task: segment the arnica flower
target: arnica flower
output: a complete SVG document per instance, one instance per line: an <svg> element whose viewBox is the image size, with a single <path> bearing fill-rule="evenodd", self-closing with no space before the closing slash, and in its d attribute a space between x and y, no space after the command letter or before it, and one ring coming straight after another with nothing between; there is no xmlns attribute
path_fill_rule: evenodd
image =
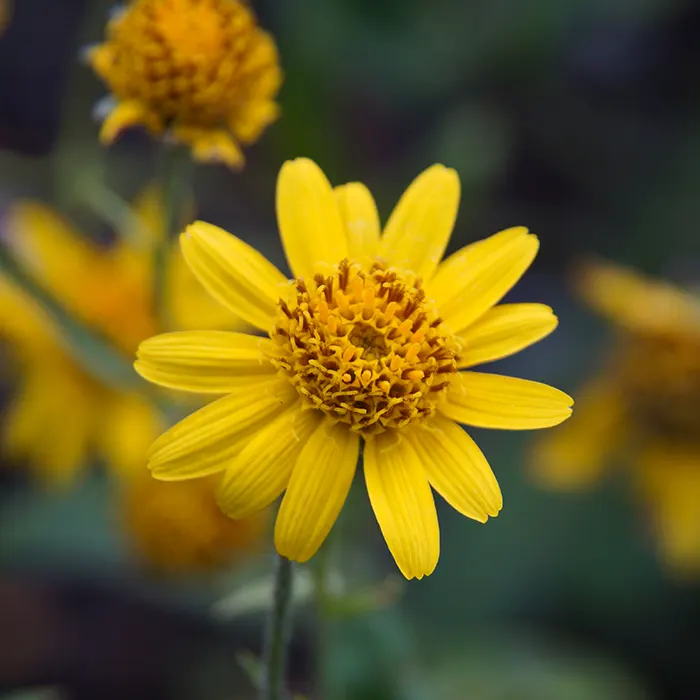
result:
<svg viewBox="0 0 700 700"><path fill-rule="evenodd" d="M215 502L216 477L207 477L189 482L166 482L154 480L145 469L137 477L126 482L122 491L121 520L131 549L142 563L155 574L168 575L184 575L210 572L228 565L240 564L257 552L263 541L268 525L267 513L263 511L242 520L233 520L224 515Z"/></svg>
<svg viewBox="0 0 700 700"><path fill-rule="evenodd" d="M269 124L277 119L279 110L275 101L282 79L277 50L273 38L258 27L252 11L240 0L134 0L109 21L106 41L87 52L88 62L111 89L116 104L102 124L101 140L109 145L128 127L142 125L155 135L167 134L175 140L191 147L195 159L202 161L220 161L231 167L243 166L244 159L240 146L254 143Z"/></svg>
<svg viewBox="0 0 700 700"><path fill-rule="evenodd" d="M648 504L654 517L661 552L668 564L680 572L700 572L700 384L700 300L664 282L648 279L629 270L608 264L595 264L584 267L579 279L582 296L591 306L610 320L619 329L619 336L605 365L582 391L574 420L549 435L537 445L532 462L537 479L552 488L581 488L595 483L602 475L607 464L621 458L631 465L639 493Z"/></svg>
<svg viewBox="0 0 700 700"><path fill-rule="evenodd" d="M6 410L0 429L0 449L9 457L26 460L48 484L70 483L78 470L91 457L99 458L123 474L143 467L148 446L163 428L158 413L142 395L102 384L79 365L67 351L64 338L38 303L8 278L0 275L0 340L10 345L9 358L18 378L17 391ZM7 245L31 275L73 315L127 355L133 353L140 341L158 331L152 289L153 249L165 232L159 197L153 190L141 198L136 209L142 230L121 238L119 244L106 250L89 242L55 212L39 203L25 202L14 205L6 216L3 234ZM164 296L167 315L179 329L205 324L209 327L236 327L230 314L225 315L192 275L174 245L167 266L167 283Z"/></svg>
<svg viewBox="0 0 700 700"><path fill-rule="evenodd" d="M462 514L482 522L500 512L502 499L498 484L482 452L458 423L494 428L519 429L542 428L558 424L570 415L571 397L548 386L527 380L461 370L514 353L549 334L558 323L550 308L540 304L495 305L519 279L536 255L539 241L524 228L509 229L463 249L440 264L456 217L461 190L456 172L437 164L420 175L404 194L381 235L375 203L366 187L355 182L333 190L319 167L304 158L283 165L277 185L277 212L282 241L295 279L289 281L255 249L217 227L197 221L181 237L181 249L193 272L214 297L267 336L202 331L160 335L141 344L135 368L147 379L170 388L225 395L177 424L153 443L149 465L156 478L180 480L223 472L217 498L224 512L237 519L266 507L286 490L276 521L275 542L280 555L302 562L312 557L327 536L346 499L364 443L364 472L369 498L389 548L406 578L421 577L434 571L439 555L438 521L431 486Z"/></svg>

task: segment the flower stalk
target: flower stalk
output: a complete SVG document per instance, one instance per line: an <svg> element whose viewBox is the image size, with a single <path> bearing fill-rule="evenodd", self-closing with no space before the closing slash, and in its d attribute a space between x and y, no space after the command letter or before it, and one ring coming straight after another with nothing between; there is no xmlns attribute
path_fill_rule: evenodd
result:
<svg viewBox="0 0 700 700"><path fill-rule="evenodd" d="M191 182L191 176L193 164L188 150L181 146L166 144L162 150L161 181L163 200L165 229L154 254L154 292L155 306L159 327L163 330L168 330L171 326L165 303L166 298L168 258L174 238L179 234L184 223Z"/></svg>
<svg viewBox="0 0 700 700"><path fill-rule="evenodd" d="M321 697L328 697L328 666L327 659L330 647L329 641L330 633L330 594L329 587L331 551L333 540L329 539L316 555L315 582L316 626L317 633L316 637L317 649L317 681Z"/></svg>
<svg viewBox="0 0 700 700"><path fill-rule="evenodd" d="M293 591L293 570L291 561L280 555L276 555L274 579L273 603L269 617L266 635L263 662L263 670L260 689L260 700L282 700L286 699L285 684L285 676L287 647L290 635L291 617L291 606Z"/></svg>

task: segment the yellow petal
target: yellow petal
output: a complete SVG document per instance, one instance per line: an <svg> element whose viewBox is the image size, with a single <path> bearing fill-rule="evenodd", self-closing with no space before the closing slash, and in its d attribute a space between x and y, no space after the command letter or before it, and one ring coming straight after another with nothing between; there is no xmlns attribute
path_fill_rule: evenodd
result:
<svg viewBox="0 0 700 700"><path fill-rule="evenodd" d="M617 449L627 437L624 397L618 387L604 377L577 392L576 410L571 420L564 425L546 433L536 442L530 458L530 469L536 480L548 488L559 489L573 489L589 486L599 478L605 465L606 458Z"/></svg>
<svg viewBox="0 0 700 700"><path fill-rule="evenodd" d="M301 402L293 404L257 433L227 468L222 478L217 495L217 500L222 510L231 517L238 519L246 517L264 508L274 501L287 487L295 463L307 441L322 419L321 412L313 410L302 410Z"/></svg>
<svg viewBox="0 0 700 700"><path fill-rule="evenodd" d="M659 333L679 331L686 335L690 332L700 335L700 303L695 296L662 281L648 278L626 268L606 263L589 263L581 267L577 276L577 284L581 295L595 309L623 327L633 331Z"/></svg>
<svg viewBox="0 0 700 700"><path fill-rule="evenodd" d="M437 268L446 248L454 226L460 200L460 182L456 171L438 164L432 166L419 175L403 194L387 223L379 247L379 256L400 269L411 271L428 280Z"/></svg>
<svg viewBox="0 0 700 700"><path fill-rule="evenodd" d="M431 574L436 567L440 551L439 525L433 497L426 473L419 456L411 445L400 433L388 431L367 439L364 452L364 471L369 498L384 538L400 570L407 579L418 578Z"/></svg>
<svg viewBox="0 0 700 700"><path fill-rule="evenodd" d="M350 259L365 263L369 262L377 256L380 237L380 221L375 202L369 190L362 183L350 183L334 188L334 193L346 230L348 242L348 254Z"/></svg>
<svg viewBox="0 0 700 700"><path fill-rule="evenodd" d="M465 368L503 358L516 353L550 334L558 326L558 320L551 308L542 304L525 303L499 305L490 309L475 323L469 327L460 338L463 347L458 364L458 368Z"/></svg>
<svg viewBox="0 0 700 700"><path fill-rule="evenodd" d="M107 43L104 43L87 47L82 56L92 68L103 80L107 80L111 74L111 69L115 59L115 52L113 46Z"/></svg>
<svg viewBox="0 0 700 700"><path fill-rule="evenodd" d="M53 362L53 358L45 358L41 366L33 368L27 379L11 402L0 430L0 446L10 456L27 460L43 484L50 487L65 487L74 483L76 475L86 466L93 438L98 425L96 414L100 404L99 395L91 390L89 385L81 383L79 377L69 365Z"/></svg>
<svg viewBox="0 0 700 700"><path fill-rule="evenodd" d="M104 145L111 145L119 138L124 131L135 126L143 126L152 133L159 133L162 129L162 124L156 114L145 105L137 101L125 101L117 104L103 121L99 134L100 142Z"/></svg>
<svg viewBox="0 0 700 700"><path fill-rule="evenodd" d="M519 430L550 427L561 423L570 416L573 399L559 390L538 382L500 375L472 372L460 372L455 376L440 407L442 413L457 422L478 427Z"/></svg>
<svg viewBox="0 0 700 700"><path fill-rule="evenodd" d="M255 327L269 331L273 323L281 288L285 282L283 275L260 253L236 237L213 225L198 221L188 227L180 237L181 249L187 263L202 284L214 298L226 306L235 314Z"/></svg>
<svg viewBox="0 0 700 700"><path fill-rule="evenodd" d="M72 484L77 474L88 465L88 460L91 455L92 440L96 426L94 420L95 403L85 401L74 401L67 416L65 405L55 396L50 425L43 424L40 437L41 441L37 458L36 466L46 484L53 486L68 486Z"/></svg>
<svg viewBox="0 0 700 700"><path fill-rule="evenodd" d="M195 160L202 163L222 163L233 169L240 169L245 163L243 152L229 132L223 129L211 129L189 126L177 125L172 128L172 135L174 139L190 147Z"/></svg>
<svg viewBox="0 0 700 700"><path fill-rule="evenodd" d="M137 394L114 394L104 407L103 423L98 435L99 449L106 463L120 478L131 478L138 474L147 473L145 469L149 447L163 428L163 422L155 408L146 400Z"/></svg>
<svg viewBox="0 0 700 700"><path fill-rule="evenodd" d="M520 227L504 231L465 247L451 256L440 265L434 278L426 286L428 293L437 304L441 315L455 333L460 333L500 300L513 286L528 268L536 256L539 245L538 239L524 228Z"/></svg>
<svg viewBox="0 0 700 700"><path fill-rule="evenodd" d="M304 158L284 162L278 177L276 201L278 223L282 241L291 270L295 276L310 279L325 266L337 264L349 254L344 225L330 184L321 169L311 160Z"/></svg>
<svg viewBox="0 0 700 700"><path fill-rule="evenodd" d="M247 145L256 142L264 130L278 119L280 115L280 108L273 100L257 100L242 105L229 120L229 127L240 142Z"/></svg>
<svg viewBox="0 0 700 700"><path fill-rule="evenodd" d="M668 566L681 576L696 575L700 572L700 507L700 451L682 448L671 444L646 449L640 458L639 472L643 493L650 503L661 554Z"/></svg>
<svg viewBox="0 0 700 700"><path fill-rule="evenodd" d="M134 366L138 373L147 380L165 387L200 393L231 393L250 383L250 379L265 375L274 375L277 371L267 358L275 353L275 344L269 339L247 334L213 330L209 331L189 331L166 333L149 339L141 343L138 349L138 359Z"/></svg>
<svg viewBox="0 0 700 700"><path fill-rule="evenodd" d="M164 480L178 480L192 478L222 471L256 432L287 405L298 399L298 394L286 379L263 377L251 384L247 389L219 399L190 415L159 437L149 450L149 466L155 477Z"/></svg>
<svg viewBox="0 0 700 700"><path fill-rule="evenodd" d="M495 517L501 510L503 503L501 492L496 479L484 455L469 435L453 421L437 414L428 422L406 432L406 436L420 458L430 483L437 492L454 508L463 515L481 522L486 522L489 516Z"/></svg>
<svg viewBox="0 0 700 700"><path fill-rule="evenodd" d="M50 208L38 202L26 201L11 206L6 219L6 232L13 253L25 269L64 306L69 310L80 313L87 304L82 299L84 292L82 284L86 275L103 268L101 252L86 240L68 221Z"/></svg>
<svg viewBox="0 0 700 700"><path fill-rule="evenodd" d="M346 426L326 417L319 425L303 447L294 467L289 484L278 514L275 529L275 545L279 553L289 559L301 562L307 561L314 555L329 533L343 506L355 473L358 458L360 437Z"/></svg>
<svg viewBox="0 0 700 700"><path fill-rule="evenodd" d="M164 300L167 304L166 310L166 318L171 319L172 327L184 330L195 330L204 328L237 331L248 330L249 326L211 296L192 272L184 259L179 245L173 245L170 252L166 274Z"/></svg>
<svg viewBox="0 0 700 700"><path fill-rule="evenodd" d="M19 344L19 351L47 352L60 352L58 332L53 326L51 319L47 316L40 305L28 294L8 279L0 276L0 335L3 341Z"/></svg>

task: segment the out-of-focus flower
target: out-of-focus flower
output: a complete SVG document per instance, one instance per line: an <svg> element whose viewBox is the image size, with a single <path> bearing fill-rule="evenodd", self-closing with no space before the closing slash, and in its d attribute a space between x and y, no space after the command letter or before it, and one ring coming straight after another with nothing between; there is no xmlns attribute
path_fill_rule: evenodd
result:
<svg viewBox="0 0 700 700"><path fill-rule="evenodd" d="M10 0L0 0L0 31L4 30L9 21L12 9Z"/></svg>
<svg viewBox="0 0 700 700"><path fill-rule="evenodd" d="M600 478L607 463L614 457L622 457L633 466L640 492L649 504L655 520L662 554L670 565L680 570L700 570L700 390L700 300L664 282L647 279L631 271L608 264L586 265L580 277L580 289L585 301L619 327L620 336L606 365L581 393L575 419L538 442L533 459L533 468L537 477L547 486L555 488L577 488L590 485Z"/></svg>
<svg viewBox="0 0 700 700"><path fill-rule="evenodd" d="M523 228L509 229L463 249L440 264L456 218L461 187L456 172L437 164L423 173L409 186L380 236L379 217L370 192L358 182L333 189L318 166L305 158L283 165L277 187L277 213L282 240L295 280L289 281L258 252L228 232L198 221L180 237L185 260L210 293L269 338L237 333L187 332L161 335L140 344L136 368L147 380L181 390L224 395L163 434L151 448L149 465L155 477L165 480L182 480L223 472L217 498L224 511L236 519L260 511L287 489L275 524L276 549L287 558L305 562L317 551L340 513L356 470L360 446L364 441L364 473L371 503L392 555L407 579L432 573L439 558L439 528L431 486L462 514L482 522L498 513L503 503L499 486L482 452L458 423L494 428L525 429L551 427L570 417L572 398L554 388L527 380L462 370L515 353L550 333L558 323L550 308L540 304L496 305L527 269L538 251L538 239Z"/></svg>
<svg viewBox="0 0 700 700"><path fill-rule="evenodd" d="M250 556L261 545L269 520L265 511L240 520L233 520L222 513L214 498L218 477L214 476L196 480L186 483L156 481L144 468L142 475L125 483L122 499L122 518L124 529L136 554L154 572L166 574L184 574L208 571Z"/></svg>
<svg viewBox="0 0 700 700"><path fill-rule="evenodd" d="M255 142L267 126L277 119L279 110L275 101L282 79L277 49L272 37L258 27L252 10L238 0L133 0L109 22L106 41L88 51L88 59L94 70L109 85L116 103L102 125L101 138L105 144L112 143L124 129L139 124L157 135L167 133L176 140L190 146L195 159L202 161L220 161L231 167L241 167L244 160L240 146Z"/></svg>
<svg viewBox="0 0 700 700"><path fill-rule="evenodd" d="M90 456L97 456L124 475L144 466L147 447L163 427L156 409L139 393L121 391L99 382L74 361L65 348L63 338L41 306L7 277L0 276L0 340L8 342L18 378L17 390L6 411L0 432L0 447L12 457L26 459L47 482L68 483ZM153 286L153 250L165 233L158 194L152 191L142 198L137 208L143 235L124 239L112 249L102 249L88 242L54 211L34 201L15 204L5 219L5 243L35 279L75 317L96 331L126 355L134 352L139 342L157 331ZM165 303L176 328L191 328L204 322L210 327L231 327L231 315L217 307L188 270L175 244L168 263Z"/></svg>

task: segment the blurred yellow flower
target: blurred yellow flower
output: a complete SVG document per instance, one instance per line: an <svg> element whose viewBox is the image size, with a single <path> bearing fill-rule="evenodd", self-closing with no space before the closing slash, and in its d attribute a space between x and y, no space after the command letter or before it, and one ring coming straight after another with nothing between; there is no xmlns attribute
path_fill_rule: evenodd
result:
<svg viewBox="0 0 700 700"><path fill-rule="evenodd" d="M0 339L8 343L18 379L17 391L9 405L0 430L0 447L9 457L27 459L47 483L69 483L90 456L97 456L123 474L143 466L148 446L164 427L155 409L139 393L121 391L98 382L74 361L67 351L62 337L40 305L8 278L0 274ZM140 200L137 209L144 233L106 250L88 242L54 211L34 201L14 204L5 220L5 242L32 276L66 308L72 315L102 335L126 355L132 354L140 341L157 331L152 290L153 249L165 232L158 196L152 190ZM175 245L169 260L165 295L170 317L181 329L204 323L211 327L231 327L231 316L212 301L189 271Z"/></svg>
<svg viewBox="0 0 700 700"><path fill-rule="evenodd" d="M536 446L532 467L538 479L551 488L576 488L590 485L599 478L611 457L622 455L633 465L640 492L649 504L654 517L662 554L669 564L679 570L700 570L700 391L700 300L668 284L648 279L628 270L608 264L586 265L580 277L580 289L585 301L619 327L620 336L605 366L581 393L576 416L569 424L551 433Z"/></svg>
<svg viewBox="0 0 700 700"><path fill-rule="evenodd" d="M238 0L133 0L109 22L106 42L89 50L88 59L95 72L107 83L117 103L103 122L101 140L109 145L128 127L141 124L154 134L168 133L172 138L191 147L194 157L200 161L220 161L231 167L242 167L244 159L240 146L255 142L267 126L277 119L279 110L275 101L282 79L277 49L273 37L259 28L250 7Z"/></svg>
<svg viewBox="0 0 700 700"><path fill-rule="evenodd" d="M12 9L11 0L0 0L0 31L5 29L10 20L11 14Z"/></svg>
<svg viewBox="0 0 700 700"><path fill-rule="evenodd" d="M277 212L281 237L295 280L289 281L255 249L217 227L197 221L180 238L185 260L210 294L268 336L199 331L161 335L140 344L136 369L147 379L164 386L189 391L225 395L174 426L152 445L149 465L156 478L175 481L224 472L217 494L221 508L235 519L263 509L286 490L275 524L276 549L287 558L305 562L315 553L331 529L346 499L364 442L364 473L370 500L387 543L404 576L420 578L433 572L439 557L439 528L431 486L462 514L482 522L497 514L503 505L499 486L483 454L458 423L494 428L527 429L554 426L570 416L572 399L554 388L527 380L462 370L515 353L550 333L558 323L550 308L540 304L496 305L527 269L538 251L538 239L523 228L510 229L464 248L440 264L456 218L461 190L456 172L436 164L418 177L404 194L381 234L375 203L366 187L355 182L333 190L319 167L304 158L283 165L277 186Z"/></svg>
<svg viewBox="0 0 700 700"><path fill-rule="evenodd" d="M253 554L261 545L270 519L264 511L241 520L232 520L222 513L216 503L214 496L218 478L214 476L193 480L187 484L154 480L145 469L139 477L128 481L124 486L122 497L122 522L133 550L142 562L157 574L183 574L205 572L240 560Z"/></svg>

